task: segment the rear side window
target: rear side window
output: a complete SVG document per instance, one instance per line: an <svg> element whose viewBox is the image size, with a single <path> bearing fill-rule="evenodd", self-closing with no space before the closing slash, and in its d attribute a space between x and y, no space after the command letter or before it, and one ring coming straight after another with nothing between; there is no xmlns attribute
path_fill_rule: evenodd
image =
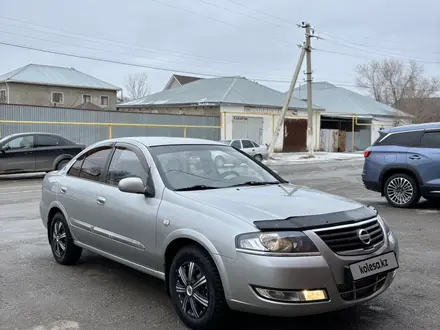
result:
<svg viewBox="0 0 440 330"><path fill-rule="evenodd" d="M231 146L237 149L241 149L242 147L241 148L241 144L240 140L234 140L231 144Z"/></svg>
<svg viewBox="0 0 440 330"><path fill-rule="evenodd" d="M102 147L95 149L84 158L79 175L79 177L85 179L93 181L100 181L101 176L103 172L108 158L112 150L112 147Z"/></svg>
<svg viewBox="0 0 440 330"><path fill-rule="evenodd" d="M388 136L383 140L379 140L375 145L382 146L387 146L385 145L394 146L411 147L418 146L420 142L420 138L422 133L421 131L418 131L414 132L410 132L398 133L392 134Z"/></svg>
<svg viewBox="0 0 440 330"><path fill-rule="evenodd" d="M242 140L243 148L252 148L254 147L251 141L249 140Z"/></svg>
<svg viewBox="0 0 440 330"><path fill-rule="evenodd" d="M425 148L440 148L440 132L427 132L422 136L421 140L420 147Z"/></svg>
<svg viewBox="0 0 440 330"><path fill-rule="evenodd" d="M63 140L55 136L47 135L38 135L37 138L37 147L47 147L62 146L66 145L66 142Z"/></svg>

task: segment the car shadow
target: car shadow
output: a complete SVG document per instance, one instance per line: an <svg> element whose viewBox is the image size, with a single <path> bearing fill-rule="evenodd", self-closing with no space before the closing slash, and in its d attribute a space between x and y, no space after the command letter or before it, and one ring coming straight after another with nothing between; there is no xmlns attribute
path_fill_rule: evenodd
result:
<svg viewBox="0 0 440 330"><path fill-rule="evenodd" d="M291 318L283 318L263 316L232 311L230 321L225 325L249 329L258 330L297 329L336 330L347 329L369 329L376 328L383 317L383 312L386 308L365 304L357 307L353 307L340 311L311 316ZM112 286L118 283L124 283L124 294L130 293L130 302L140 304L137 308L148 310L148 306L153 300L167 308L169 313L175 317L177 322L184 328L174 311L167 294L164 282L121 264L105 258L88 251L84 251L83 255L75 269L78 276L96 277L101 284L103 279L109 285L109 290L113 290ZM142 313L139 317L139 322L142 322Z"/></svg>

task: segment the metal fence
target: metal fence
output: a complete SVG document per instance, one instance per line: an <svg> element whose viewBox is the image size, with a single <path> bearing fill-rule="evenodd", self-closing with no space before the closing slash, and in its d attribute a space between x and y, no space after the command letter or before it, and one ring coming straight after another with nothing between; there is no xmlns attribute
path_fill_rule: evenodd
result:
<svg viewBox="0 0 440 330"><path fill-rule="evenodd" d="M0 104L0 136L6 136L10 134L24 132L48 132L61 135L80 143L89 144L102 140L114 137L141 136L160 136L201 138L218 141L220 137L220 116L212 116L176 115L132 113L127 112L84 110L63 108L28 106L20 105Z"/></svg>

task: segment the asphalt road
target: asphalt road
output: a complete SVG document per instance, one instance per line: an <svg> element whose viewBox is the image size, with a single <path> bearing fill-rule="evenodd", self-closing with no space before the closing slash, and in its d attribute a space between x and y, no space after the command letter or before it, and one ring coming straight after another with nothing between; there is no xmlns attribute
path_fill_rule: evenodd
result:
<svg viewBox="0 0 440 330"><path fill-rule="evenodd" d="M38 211L41 177L0 177L0 329L39 330L83 329L87 330L104 329L185 329L176 316L166 295L163 282L91 253L84 253L80 263L72 267L62 267L53 260ZM280 319L236 313L234 326L246 329L338 329L366 330L371 329L440 329L440 206L422 201L417 209L407 210L392 209L378 194L366 191L360 184L361 161L336 162L281 166L275 167L283 177L295 183L316 188L374 205L387 219L399 238L401 247L400 269L395 282L388 291L374 301L353 309L311 317L291 319Z"/></svg>

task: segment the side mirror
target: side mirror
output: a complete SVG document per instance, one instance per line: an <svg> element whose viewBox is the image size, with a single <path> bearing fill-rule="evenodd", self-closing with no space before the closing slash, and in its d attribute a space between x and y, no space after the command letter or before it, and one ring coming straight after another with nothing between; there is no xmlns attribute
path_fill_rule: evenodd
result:
<svg viewBox="0 0 440 330"><path fill-rule="evenodd" d="M150 188L146 186L145 185L141 178L135 177L129 177L127 178L121 179L118 184L118 187L120 191L128 193L137 194L143 194L149 197L153 197L154 195Z"/></svg>

